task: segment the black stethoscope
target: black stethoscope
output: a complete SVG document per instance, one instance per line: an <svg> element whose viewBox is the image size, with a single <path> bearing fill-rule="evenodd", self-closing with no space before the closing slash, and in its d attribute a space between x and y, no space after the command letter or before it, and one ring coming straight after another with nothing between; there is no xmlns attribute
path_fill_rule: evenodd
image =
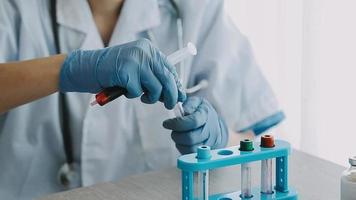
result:
<svg viewBox="0 0 356 200"><path fill-rule="evenodd" d="M65 157L66 161L60 168L57 175L57 178L60 184L66 189L70 189L78 187L81 185L80 180L81 180L80 175L80 168L78 163L74 162L73 147L71 135L70 124L70 117L67 99L64 93L59 92L59 111L61 128L63 141L63 145L65 153ZM56 53L59 55L60 51L59 30L58 30L56 6L57 0L50 0L50 12L52 28Z"/></svg>
<svg viewBox="0 0 356 200"><path fill-rule="evenodd" d="M60 121L63 141L63 145L65 156L66 161L60 168L57 175L58 181L65 189L70 189L82 186L81 185L81 180L80 165L74 161L73 144L71 136L70 123L70 117L67 99L65 93L59 93L59 107ZM56 53L56 54L60 54L60 45L58 25L57 23L56 0L50 0L50 12L52 28ZM181 19L177 4L174 0L170 0L172 6L176 13L177 23L178 41L178 45L179 49L183 48L183 30L182 19ZM148 30L148 37L152 38L152 40L155 40L151 32ZM180 68L184 73L184 66L182 62Z"/></svg>

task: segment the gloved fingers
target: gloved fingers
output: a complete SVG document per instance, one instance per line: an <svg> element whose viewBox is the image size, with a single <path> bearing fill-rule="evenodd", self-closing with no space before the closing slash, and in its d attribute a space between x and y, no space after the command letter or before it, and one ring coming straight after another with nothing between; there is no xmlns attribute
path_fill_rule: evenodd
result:
<svg viewBox="0 0 356 200"><path fill-rule="evenodd" d="M184 131L188 131L196 129L205 125L208 119L208 109L209 109L206 105L200 104L192 114L185 112L186 116L178 117L166 120L163 123L163 127L170 130L182 132Z"/></svg>
<svg viewBox="0 0 356 200"><path fill-rule="evenodd" d="M190 115L186 115L181 117L178 117L166 120L163 123L163 127L170 130L183 132L184 131L188 131L196 129L200 127L204 126L207 120L207 112L203 110L197 110L197 111Z"/></svg>
<svg viewBox="0 0 356 200"><path fill-rule="evenodd" d="M178 101L180 102L184 102L187 98L187 96L185 90L184 90L182 85L180 81L177 82L178 92Z"/></svg>
<svg viewBox="0 0 356 200"><path fill-rule="evenodd" d="M181 132L173 131L171 135L171 137L176 144L187 145L193 145L202 143L208 139L209 137L209 132L203 130L203 127L187 132Z"/></svg>
<svg viewBox="0 0 356 200"><path fill-rule="evenodd" d="M184 102L186 100L187 96L185 91L180 81L178 74L176 70L176 67L168 62L167 58L163 53L159 52L161 59L162 62L166 64L165 65L169 72L171 72L173 76L176 83L176 84L178 91L178 101L180 102Z"/></svg>
<svg viewBox="0 0 356 200"><path fill-rule="evenodd" d="M176 104L177 104L178 98L178 91L176 83L173 74L169 71L165 65L167 63L160 62L160 69L153 70L156 75L156 76L162 85L162 99L166 108L169 109L173 109Z"/></svg>
<svg viewBox="0 0 356 200"><path fill-rule="evenodd" d="M142 95L143 91L143 90L137 77L127 77L127 82L125 87L127 91L128 92L124 95L129 99L138 97Z"/></svg>
<svg viewBox="0 0 356 200"><path fill-rule="evenodd" d="M218 136L216 140L217 146L216 144L215 148L222 148L226 146L228 142L229 138L229 133L227 125L224 120L223 118L219 117L219 125L221 134L219 135Z"/></svg>
<svg viewBox="0 0 356 200"><path fill-rule="evenodd" d="M190 97L183 103L183 107L186 114L193 114L202 103L203 102L203 98L199 97Z"/></svg>
<svg viewBox="0 0 356 200"><path fill-rule="evenodd" d="M184 102L187 98L187 96L185 92L182 88L182 86L180 82L177 83L178 89L178 101L180 102ZM164 100L163 93L159 99L160 102L164 102ZM179 87L178 85L179 83Z"/></svg>
<svg viewBox="0 0 356 200"><path fill-rule="evenodd" d="M141 97L141 101L145 103L150 104L156 103L159 99L161 95L162 91L162 86L160 82L158 80L153 74L152 71L147 71L147 73L143 74L142 77L141 84L144 89L144 93Z"/></svg>
<svg viewBox="0 0 356 200"><path fill-rule="evenodd" d="M195 152L197 152L197 148L202 145L204 144L190 145L182 145L176 144L176 147L181 154L197 153Z"/></svg>
<svg viewBox="0 0 356 200"><path fill-rule="evenodd" d="M218 144L220 144L221 133L218 132L218 133L209 134L209 136L204 142L203 141L204 145L210 146L213 149L215 149ZM207 132L209 132L208 130Z"/></svg>
<svg viewBox="0 0 356 200"><path fill-rule="evenodd" d="M159 99L159 101L163 103L164 101L163 93L161 93L161 95Z"/></svg>
<svg viewBox="0 0 356 200"><path fill-rule="evenodd" d="M209 134L209 138L205 141L204 142L205 145L209 146L213 149L222 148L226 146L227 144L229 135L227 126L224 121L221 117L218 117L218 126L216 129L216 131L213 131L212 134Z"/></svg>
<svg viewBox="0 0 356 200"><path fill-rule="evenodd" d="M169 106L167 107L173 108L177 101L184 102L187 96L179 80L178 74L175 67L169 63L166 56L157 49L153 48L152 47L153 52L151 53L155 56L153 57L154 65L158 66L162 67L155 70L154 70L157 76L159 76L159 77L164 89L165 89L164 84L165 83L167 83L166 92L163 92L163 103L164 101L166 107ZM172 93L172 92L176 93L177 91L177 98L174 96L173 100L167 99L167 93ZM169 95L168 98L170 97Z"/></svg>

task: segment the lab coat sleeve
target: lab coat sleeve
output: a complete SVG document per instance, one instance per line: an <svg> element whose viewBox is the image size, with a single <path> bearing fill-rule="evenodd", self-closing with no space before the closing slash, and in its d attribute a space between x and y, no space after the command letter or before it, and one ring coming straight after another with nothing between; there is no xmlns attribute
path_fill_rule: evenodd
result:
<svg viewBox="0 0 356 200"><path fill-rule="evenodd" d="M0 3L0 62L13 61L18 60L18 46L19 30L20 20L19 13L15 1L9 0L1 0Z"/></svg>
<svg viewBox="0 0 356 200"><path fill-rule="evenodd" d="M188 84L191 86L196 84L201 80L206 78L209 82L209 88L196 94L206 97L224 117L230 127L236 131L243 132L249 130L253 130L257 135L277 124L284 119L284 115L278 106L276 99L269 85L256 62L249 42L245 36L236 28L224 11L224 6L223 1L209 1L206 5L205 12L202 16L201 25L199 29L197 46L198 54L192 63L191 70L191 75Z"/></svg>

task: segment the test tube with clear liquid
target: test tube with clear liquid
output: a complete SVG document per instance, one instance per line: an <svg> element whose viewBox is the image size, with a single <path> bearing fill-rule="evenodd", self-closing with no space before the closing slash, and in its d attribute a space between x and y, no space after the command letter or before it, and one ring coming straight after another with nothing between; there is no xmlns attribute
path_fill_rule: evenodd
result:
<svg viewBox="0 0 356 200"><path fill-rule="evenodd" d="M267 194L271 194L273 193L272 182L272 159L268 159L266 160L262 160L261 163L261 193Z"/></svg>
<svg viewBox="0 0 356 200"><path fill-rule="evenodd" d="M209 200L209 170L205 169L205 170L198 171L197 189L198 191L197 196L198 194L198 200ZM198 162L203 161L207 159L210 159L211 156L210 151L210 147L208 146L199 146L197 150L197 156Z"/></svg>
<svg viewBox="0 0 356 200"><path fill-rule="evenodd" d="M251 187L251 167L250 163L243 163L245 164L241 164L241 197L244 198L250 198L252 196Z"/></svg>
<svg viewBox="0 0 356 200"><path fill-rule="evenodd" d="M208 200L209 198L209 170L198 171L198 199L201 200Z"/></svg>
<svg viewBox="0 0 356 200"><path fill-rule="evenodd" d="M272 165L272 159L261 160L261 193L267 194L271 194L273 193L272 180L272 170L273 172ZM274 137L271 135L263 135L261 138L261 145L259 145L263 148L272 148L275 146L274 141Z"/></svg>
<svg viewBox="0 0 356 200"><path fill-rule="evenodd" d="M241 164L241 198L250 198L252 197L251 184L251 164L249 163L245 163ZM253 141L246 139L241 141L240 142L240 149L241 153L247 153L254 150L253 145Z"/></svg>

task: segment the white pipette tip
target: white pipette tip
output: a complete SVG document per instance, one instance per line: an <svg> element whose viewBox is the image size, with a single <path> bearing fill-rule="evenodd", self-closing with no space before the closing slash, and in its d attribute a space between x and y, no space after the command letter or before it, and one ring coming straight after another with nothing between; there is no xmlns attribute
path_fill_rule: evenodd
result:
<svg viewBox="0 0 356 200"><path fill-rule="evenodd" d="M188 42L187 47L188 50L191 55L196 55L197 54L197 50L194 44L190 42Z"/></svg>

